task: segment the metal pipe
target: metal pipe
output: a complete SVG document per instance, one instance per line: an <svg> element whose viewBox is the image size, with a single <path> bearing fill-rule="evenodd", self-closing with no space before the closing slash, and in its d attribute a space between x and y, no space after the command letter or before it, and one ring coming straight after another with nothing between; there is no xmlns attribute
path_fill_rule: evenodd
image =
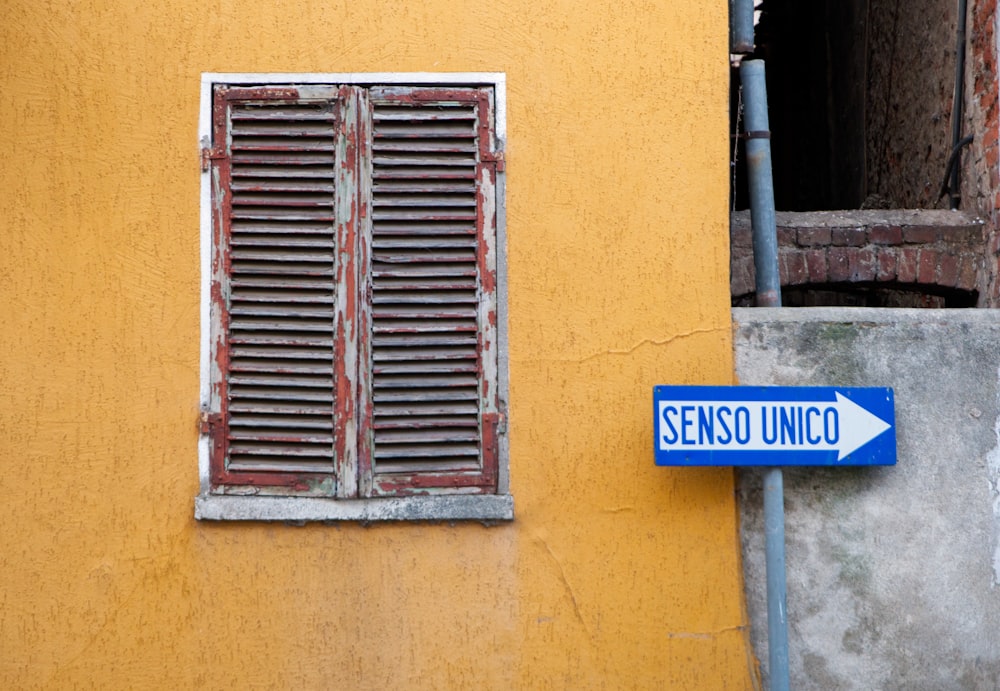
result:
<svg viewBox="0 0 1000 691"><path fill-rule="evenodd" d="M960 167L961 155L962 149L970 144L974 141L974 135L967 135L958 142L953 148L946 165L946 169L941 188L939 192L938 201L947 194L949 194L953 203L951 207L953 209L958 208L956 201L960 203L961 195L958 189L953 190L950 182L954 173L957 180L957 172Z"/></svg>
<svg viewBox="0 0 1000 691"><path fill-rule="evenodd" d="M774 200L765 73L763 60L746 60L741 63L740 74L743 91L746 151L756 283L756 306L781 307L780 280L778 266Z"/></svg>
<svg viewBox="0 0 1000 691"><path fill-rule="evenodd" d="M730 53L742 55L752 53L754 48L754 0L729 0L730 42Z"/></svg>
<svg viewBox="0 0 1000 691"><path fill-rule="evenodd" d="M785 543L785 523L783 499L783 473L781 467L767 469L764 474L765 557L766 563L769 663L770 691L789 691L789 656L787 627Z"/></svg>
<svg viewBox="0 0 1000 691"><path fill-rule="evenodd" d="M764 61L751 60L741 63L740 72L745 108L747 167L751 206L751 217L756 283L756 301L758 306L781 307L780 277L777 254L777 243ZM768 468L764 475L764 505L769 654L770 691L789 691L789 666L786 598L785 531L782 468Z"/></svg>
<svg viewBox="0 0 1000 691"><path fill-rule="evenodd" d="M961 150L959 146L962 136L962 129L964 86L965 56L967 0L958 0L958 12L956 32L956 69L952 116L952 151ZM951 167L950 198L950 208L955 210L959 207L961 199L960 186L960 173L961 165L950 163ZM959 162L962 155L959 153Z"/></svg>

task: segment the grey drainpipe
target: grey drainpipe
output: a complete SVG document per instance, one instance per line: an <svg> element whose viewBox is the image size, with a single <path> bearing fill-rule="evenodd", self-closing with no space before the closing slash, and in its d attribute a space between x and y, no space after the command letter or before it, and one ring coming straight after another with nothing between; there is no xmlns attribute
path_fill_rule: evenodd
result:
<svg viewBox="0 0 1000 691"><path fill-rule="evenodd" d="M760 60L743 60L740 65L740 76L745 106L746 150L756 284L756 305L766 307L781 307L781 295L777 251L775 212L764 62ZM781 467L770 467L764 470L764 503L770 691L789 691L789 683L785 551L785 527L783 489L783 473ZM730 0L730 53L740 55L751 54L754 48L754 0Z"/></svg>
<svg viewBox="0 0 1000 691"><path fill-rule="evenodd" d="M739 67L745 106L746 148L756 284L756 305L763 307L781 307L780 277L778 263L775 212L764 62L760 60L744 60ZM783 470L779 467L768 467L763 473L769 656L770 691L789 691L789 669L786 594L785 527L783 496Z"/></svg>
<svg viewBox="0 0 1000 691"><path fill-rule="evenodd" d="M740 76L743 90L747 165L750 200L756 285L756 305L762 307L781 307L780 279L778 265L775 213L765 72L764 60L743 60L740 67Z"/></svg>
<svg viewBox="0 0 1000 691"><path fill-rule="evenodd" d="M730 36L730 53L743 55L753 53L754 35L754 0L729 0Z"/></svg>

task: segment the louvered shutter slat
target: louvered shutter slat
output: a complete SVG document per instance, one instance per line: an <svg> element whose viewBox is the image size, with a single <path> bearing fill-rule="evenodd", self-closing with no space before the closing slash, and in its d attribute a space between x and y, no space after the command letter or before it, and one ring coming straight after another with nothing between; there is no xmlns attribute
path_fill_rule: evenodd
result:
<svg viewBox="0 0 1000 691"><path fill-rule="evenodd" d="M377 188L381 183L396 179L405 180L414 185L425 179L444 180L476 180L476 171L474 167L454 166L446 166L434 167L426 164L418 166L414 165L407 165L405 161L395 162L394 167L383 165L379 180L374 184Z"/></svg>
<svg viewBox="0 0 1000 691"><path fill-rule="evenodd" d="M229 315L227 339L230 347L227 382L228 444L227 469L235 473L332 473L334 457L334 374L333 337L336 308L334 269L336 247L334 158L336 121L331 101L264 101L232 104L229 118L230 160Z"/></svg>
<svg viewBox="0 0 1000 691"><path fill-rule="evenodd" d="M395 105L384 101L373 113L373 121L381 124L393 121L402 121L411 126L417 123L428 121L463 120L471 123L476 121L475 114L464 108L431 107L427 108L417 108L407 105Z"/></svg>
<svg viewBox="0 0 1000 691"><path fill-rule="evenodd" d="M420 373L443 372L455 373L470 372L479 372L475 363L467 362L455 363L449 362L447 356L442 356L430 361L417 358L407 358L405 362L399 363L387 362L375 363L373 370L376 374L387 375L397 373L407 373L411 372Z"/></svg>
<svg viewBox="0 0 1000 691"><path fill-rule="evenodd" d="M372 160L371 314L373 471L378 476L481 472L483 459L481 407L482 371L480 347L482 287L480 281L478 172L480 167L479 106L474 100L399 103L375 98L373 107Z"/></svg>
<svg viewBox="0 0 1000 691"><path fill-rule="evenodd" d="M428 416L454 416L448 418L450 424L460 424L478 427L478 421L476 417L478 410L478 406L476 402L436 400L432 402L426 402L421 405L412 405L408 402L404 403L394 403L390 401L379 401L379 415L374 420L373 428L378 429L384 429L396 427L418 428Z"/></svg>
<svg viewBox="0 0 1000 691"><path fill-rule="evenodd" d="M373 183L373 189L381 193L404 192L420 193L425 192L441 192L464 193L475 192L475 185L473 181L466 181L459 179L453 180L446 176L428 178L414 175L404 179L396 179L388 176L384 176Z"/></svg>
<svg viewBox="0 0 1000 691"><path fill-rule="evenodd" d="M398 349L407 348L445 348L450 346L452 351L467 345L464 355L467 359L471 359L468 353L469 348L475 348L477 341L475 334L458 334L446 333L444 334L417 335L409 334L393 334L377 336L372 339L375 349L394 348ZM401 359L406 359L405 355L401 355Z"/></svg>
<svg viewBox="0 0 1000 691"><path fill-rule="evenodd" d="M243 172L248 177L252 176L259 170L253 166L261 166L260 170L265 171L266 175L276 177L326 177L318 174L320 168L334 165L334 151L325 149L317 151L265 151L235 150L230 157L232 163L247 166Z"/></svg>
<svg viewBox="0 0 1000 691"><path fill-rule="evenodd" d="M317 120L325 123L330 121L329 112L322 110L292 106L285 107L279 104L272 103L262 108L259 104L235 105L231 108L230 117L231 121L266 121L273 120L282 121L293 120L297 122L307 122L311 120Z"/></svg>
<svg viewBox="0 0 1000 691"><path fill-rule="evenodd" d="M230 412L247 409L253 406L273 401L279 401L286 402L288 408L297 407L305 403L330 404L329 408L325 404L323 409L328 413L333 401L333 396L331 391L323 389L307 389L295 390L279 387L263 387L248 385L241 388L230 404ZM297 414L292 411L286 414ZM295 420L289 420L290 424Z"/></svg>

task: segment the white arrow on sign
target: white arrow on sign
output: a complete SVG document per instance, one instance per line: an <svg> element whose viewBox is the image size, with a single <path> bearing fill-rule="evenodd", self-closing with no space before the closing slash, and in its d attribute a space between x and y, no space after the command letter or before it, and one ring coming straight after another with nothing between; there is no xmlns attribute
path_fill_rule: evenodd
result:
<svg viewBox="0 0 1000 691"><path fill-rule="evenodd" d="M890 424L836 391L834 401L681 401L659 400L658 441L661 451L838 451L838 462L890 428Z"/></svg>

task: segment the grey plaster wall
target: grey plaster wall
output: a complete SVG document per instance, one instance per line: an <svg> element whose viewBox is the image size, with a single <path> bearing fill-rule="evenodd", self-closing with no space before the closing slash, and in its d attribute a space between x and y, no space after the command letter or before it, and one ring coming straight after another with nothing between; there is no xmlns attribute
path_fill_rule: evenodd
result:
<svg viewBox="0 0 1000 691"><path fill-rule="evenodd" d="M786 537L791 688L800 689L1000 689L1000 502L998 498L1000 411L1000 311L839 308L734 309L736 368L740 384L890 386L895 389L898 463L894 468L785 469ZM752 641L767 681L766 584L760 471L739 471L741 530Z"/></svg>

